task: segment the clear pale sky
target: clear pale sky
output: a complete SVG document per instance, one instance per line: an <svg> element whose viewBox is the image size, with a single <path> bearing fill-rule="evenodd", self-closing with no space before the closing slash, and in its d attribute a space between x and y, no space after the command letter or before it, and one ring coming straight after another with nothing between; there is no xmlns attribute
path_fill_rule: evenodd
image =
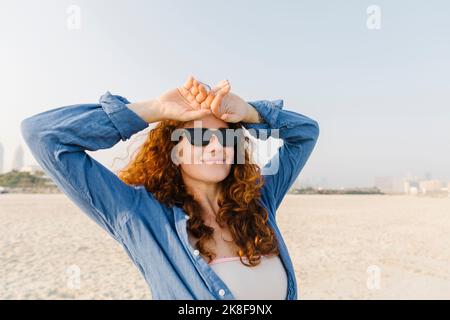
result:
<svg viewBox="0 0 450 320"><path fill-rule="evenodd" d="M134 101L152 98L182 83L190 73L211 85L224 78L230 79L233 91L248 100L263 99L284 99L285 109L297 111L319 121L321 132L316 148L301 174L301 181L323 184L330 187L372 186L375 176L423 175L430 172L433 178L450 181L450 1L444 1L216 1L49 1L0 1L0 87L2 100L0 123L0 140L6 149L5 170L9 169L15 148L21 143L25 150L25 164L34 162L20 135L19 124L23 118L48 109L70 104L98 102L99 97L108 90ZM94 157L109 167L114 156L125 156L126 144L121 143L111 150L92 153ZM366 24L368 7L374 4L381 8L381 30L370 30ZM80 7L81 29L69 29L66 22L71 14L66 11L71 4Z"/></svg>

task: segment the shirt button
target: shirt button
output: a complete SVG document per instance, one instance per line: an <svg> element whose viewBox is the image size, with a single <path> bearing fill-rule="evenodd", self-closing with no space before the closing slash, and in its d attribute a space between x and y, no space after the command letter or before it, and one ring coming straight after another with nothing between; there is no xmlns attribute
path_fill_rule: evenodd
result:
<svg viewBox="0 0 450 320"><path fill-rule="evenodd" d="M188 214L186 214L185 217L185 219L189 219L190 218Z"/></svg>
<svg viewBox="0 0 450 320"><path fill-rule="evenodd" d="M199 250L195 250L193 251L194 255L198 256L200 254Z"/></svg>
<svg viewBox="0 0 450 320"><path fill-rule="evenodd" d="M225 294L225 291L222 289L219 290L219 295L222 296L226 295Z"/></svg>

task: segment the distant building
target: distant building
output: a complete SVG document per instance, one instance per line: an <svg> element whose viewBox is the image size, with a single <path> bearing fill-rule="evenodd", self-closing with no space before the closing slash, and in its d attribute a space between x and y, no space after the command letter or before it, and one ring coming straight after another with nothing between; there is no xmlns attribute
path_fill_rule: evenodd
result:
<svg viewBox="0 0 450 320"><path fill-rule="evenodd" d="M410 187L408 193L412 195L418 195L419 193L419 189L416 187Z"/></svg>
<svg viewBox="0 0 450 320"><path fill-rule="evenodd" d="M12 165L12 170L15 170L20 171L24 164L24 153L23 149L21 145L19 145L16 149L13 160Z"/></svg>
<svg viewBox="0 0 450 320"><path fill-rule="evenodd" d="M406 179L404 182L404 192L407 194L416 195L418 194L420 189L419 182L418 182L415 180L410 180Z"/></svg>
<svg viewBox="0 0 450 320"><path fill-rule="evenodd" d="M389 177L390 176L386 177L375 177L375 187L379 189L381 192L391 194L395 194L404 193L406 192L405 188L409 187L404 183L407 181L403 178Z"/></svg>
<svg viewBox="0 0 450 320"><path fill-rule="evenodd" d="M4 149L2 144L0 141L0 174L2 174L4 169Z"/></svg>
<svg viewBox="0 0 450 320"><path fill-rule="evenodd" d="M423 194L439 192L441 191L443 190L441 190L444 186L442 182L438 180L426 180L420 182L420 189Z"/></svg>

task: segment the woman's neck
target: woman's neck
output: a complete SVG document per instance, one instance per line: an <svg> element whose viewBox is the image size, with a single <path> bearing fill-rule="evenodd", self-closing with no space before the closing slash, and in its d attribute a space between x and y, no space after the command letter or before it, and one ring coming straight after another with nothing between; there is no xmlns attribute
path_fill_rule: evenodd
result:
<svg viewBox="0 0 450 320"><path fill-rule="evenodd" d="M219 183L211 183L200 181L194 181L187 179L185 183L187 190L201 206L204 215L209 216L215 216L219 210L218 200L219 200L221 192L221 187Z"/></svg>

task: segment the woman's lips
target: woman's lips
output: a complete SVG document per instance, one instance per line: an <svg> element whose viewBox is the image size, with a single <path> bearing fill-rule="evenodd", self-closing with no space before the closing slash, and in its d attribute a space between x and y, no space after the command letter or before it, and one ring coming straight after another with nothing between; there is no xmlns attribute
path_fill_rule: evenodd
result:
<svg viewBox="0 0 450 320"><path fill-rule="evenodd" d="M223 159L218 159L214 160L206 160L202 162L205 164L224 164L225 162L225 160Z"/></svg>

